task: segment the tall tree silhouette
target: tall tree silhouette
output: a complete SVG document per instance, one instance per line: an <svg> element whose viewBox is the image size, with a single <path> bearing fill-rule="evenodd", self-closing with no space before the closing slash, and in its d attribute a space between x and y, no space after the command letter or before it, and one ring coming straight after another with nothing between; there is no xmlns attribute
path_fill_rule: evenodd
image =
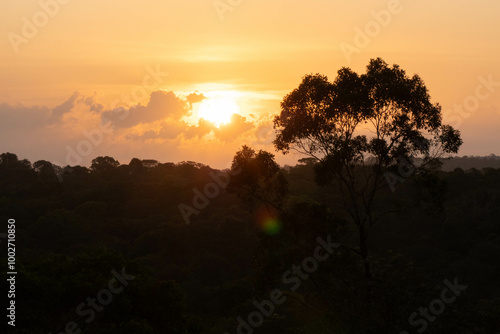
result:
<svg viewBox="0 0 500 334"><path fill-rule="evenodd" d="M457 152L462 142L459 131L441 123L441 105L431 103L427 87L418 75L410 77L397 65L389 66L381 58L370 60L365 74L360 75L345 67L339 70L337 78L331 83L325 75L306 75L299 87L286 96L281 104L281 112L274 120L277 137L274 142L276 149L286 154L292 149L319 161L315 170L317 182L322 185L336 183L342 194L343 207L359 232L359 254L363 260L365 275L368 282L371 277L368 255L368 232L389 210L375 209L377 193L387 185L386 172L393 170L416 171L426 168L445 154ZM422 158L423 164L415 165L415 158Z"/></svg>
<svg viewBox="0 0 500 334"><path fill-rule="evenodd" d="M264 205L270 208L281 210L283 206L283 200L288 191L288 184L278 165L274 159L274 155L268 152L261 150L258 152L247 146L243 146L241 150L236 153L233 159L231 170L231 178L228 187L228 191L237 195L248 209L253 209L258 205Z"/></svg>

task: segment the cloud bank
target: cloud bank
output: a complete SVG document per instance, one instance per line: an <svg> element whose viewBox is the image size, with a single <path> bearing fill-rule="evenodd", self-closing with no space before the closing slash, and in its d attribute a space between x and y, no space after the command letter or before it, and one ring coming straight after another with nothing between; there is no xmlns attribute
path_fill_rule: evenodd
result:
<svg viewBox="0 0 500 334"><path fill-rule="evenodd" d="M84 96L76 91L63 102L55 107L0 104L0 128L1 152L9 151L29 159L33 162L40 159L49 160L60 165L89 164L92 159L100 155L111 155L125 160L132 157L151 158L166 161L194 160L207 163L217 157L218 161L229 161L234 153L242 144L263 143L262 134L269 135L270 122L248 118L238 114L233 114L230 122L219 127L202 118L197 118L194 112L196 104L208 98L197 91L181 97L172 91L156 91L151 93L147 103L115 108L107 108L93 96ZM267 129L264 133L263 126Z"/></svg>

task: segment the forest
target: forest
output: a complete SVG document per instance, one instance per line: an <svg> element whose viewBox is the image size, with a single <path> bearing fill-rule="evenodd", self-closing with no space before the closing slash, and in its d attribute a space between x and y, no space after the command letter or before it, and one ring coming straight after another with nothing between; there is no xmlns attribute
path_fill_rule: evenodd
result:
<svg viewBox="0 0 500 334"><path fill-rule="evenodd" d="M283 209L261 213L230 188L223 188L197 216L193 214L188 225L179 209L181 203L192 204L193 189L203 189L219 171L195 162L169 163L135 159L124 165L110 157L97 157L89 168L76 166L68 170L59 170L47 161L28 162L10 153L0 155L0 209L3 222L15 217L17 232L18 274L16 283L17 327L12 333L170 333L421 333L498 333L500 290L498 286L500 246L500 169L491 168L445 171L413 177L398 185L394 193L385 188L383 199L397 209L395 214L389 215L370 234L370 259L373 277L370 295L366 295L362 260L348 248L357 246L352 227L335 206L338 193L334 186L319 186L315 181L313 163L309 158L286 170L279 170L286 184ZM113 271L123 273L135 277L105 306L90 307L86 298L95 298L114 276ZM445 281L468 287L438 315L420 313L419 309L428 309L447 286ZM325 261L312 268L304 260L314 255L319 238L340 244ZM257 328L240 324L258 309L256 304L262 305L263 322L258 316L250 320ZM304 271L291 274L301 263L309 268L306 280ZM269 229L265 226L268 219L274 220ZM272 298L279 304L264 304Z"/></svg>

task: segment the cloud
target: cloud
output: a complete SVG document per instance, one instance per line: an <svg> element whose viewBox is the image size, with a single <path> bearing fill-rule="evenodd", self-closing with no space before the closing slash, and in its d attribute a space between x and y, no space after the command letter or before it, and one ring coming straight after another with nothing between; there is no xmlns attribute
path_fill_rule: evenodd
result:
<svg viewBox="0 0 500 334"><path fill-rule="evenodd" d="M197 103L202 101L207 98L201 93L196 92L189 94L186 98L186 99L190 104Z"/></svg>
<svg viewBox="0 0 500 334"><path fill-rule="evenodd" d="M104 123L110 121L112 125L118 128L129 128L141 124L145 124L168 118L178 120L189 113L190 107L187 101L176 96L174 92L158 91L151 93L149 103L145 106L141 105L137 105L126 108L117 108L113 110L105 111L101 114L101 119Z"/></svg>
<svg viewBox="0 0 500 334"><path fill-rule="evenodd" d="M50 109L44 106L37 106L27 107L20 104L13 106L4 103L0 105L0 128L2 131L23 129L27 130L31 130L48 124L50 113Z"/></svg>
<svg viewBox="0 0 500 334"><path fill-rule="evenodd" d="M52 109L46 106L25 106L21 104L14 105L4 104L0 105L0 129L10 130L17 129L31 130L48 126L52 127L60 125L66 122L78 122L79 120L73 117L64 117L73 113L79 106L83 106L85 110L93 112L97 114L102 110L102 105L95 102L93 97L85 97L75 91L66 101Z"/></svg>
<svg viewBox="0 0 500 334"><path fill-rule="evenodd" d="M126 140L140 141L157 140L155 139L168 140L172 140L178 138L181 134L187 139L191 139L200 138L214 130L214 126L215 125L201 118L197 125L190 125L186 122L183 121L167 120L162 121L155 129L148 130L141 134L140 135L136 134L126 136Z"/></svg>
<svg viewBox="0 0 500 334"><path fill-rule="evenodd" d="M172 160L223 160L244 141L252 140L259 124L250 118L235 114L231 118L231 122L217 127L210 121L203 119L196 119L192 113L192 104L201 102L206 98L203 94L196 92L186 95L178 96L173 92L158 91L152 93L147 104L114 109L104 107L95 96L85 96L77 92L55 107L0 104L0 151L10 151L34 161L41 159L67 164L69 152L89 152L81 155L82 161L77 164L89 164L92 159L100 155L107 155L122 159L133 157L155 157L162 152L168 152ZM108 118L114 126L110 132L101 132L101 127Z"/></svg>
<svg viewBox="0 0 500 334"><path fill-rule="evenodd" d="M140 135L136 134L130 134L125 136L126 140L135 141L144 141L153 140L159 138L157 131L153 130L149 130Z"/></svg>
<svg viewBox="0 0 500 334"><path fill-rule="evenodd" d="M95 96L91 96L93 97L88 97L83 100L85 105L89 106L91 112L100 113L104 110L104 106L101 104L96 102L95 100Z"/></svg>
<svg viewBox="0 0 500 334"><path fill-rule="evenodd" d="M256 126L251 122L247 122L246 118L242 116L237 114L233 114L229 123L221 125L219 128L214 128L215 136L219 139L224 142L229 142L234 140L247 132Z"/></svg>
<svg viewBox="0 0 500 334"><path fill-rule="evenodd" d="M189 139L196 138L196 137L200 138L214 130L214 126L211 122L207 121L204 119L200 119L197 125L188 127L185 132L185 137Z"/></svg>
<svg viewBox="0 0 500 334"><path fill-rule="evenodd" d="M81 97L79 93L78 92L74 92L70 98L60 105L56 107L51 111L50 122L53 123L60 121L64 115L65 114L71 112L72 110L75 106L78 101L78 98Z"/></svg>
<svg viewBox="0 0 500 334"><path fill-rule="evenodd" d="M201 118L196 125L191 125L183 121L165 120L158 124L154 124L155 129L147 130L140 134L127 135L125 139L135 141L144 141L160 139L165 140L170 140L175 139L182 135L183 138L189 140L198 140L207 135L213 133L213 136L221 142L228 143L236 140L251 130L256 128L253 122L249 122L246 118L237 114L233 114L229 123L222 125L218 128L211 122Z"/></svg>
<svg viewBox="0 0 500 334"><path fill-rule="evenodd" d="M125 138L132 141L148 141L160 139L165 140L172 140L182 135L184 139L199 139L213 132L214 137L224 142L229 142L234 140L255 127L253 123L246 120L246 118L237 114L233 114L230 122L217 128L213 123L204 119L199 119L196 124L190 124L181 118L185 116L189 116L192 109L192 103L197 103L207 98L203 94L196 92L190 94L183 98L178 97L172 92L157 91L151 94L150 100L146 106L138 105L127 108L119 108L112 110L103 112L100 118L104 121L111 121L112 125L123 130L129 129L139 133L127 134Z"/></svg>
<svg viewBox="0 0 500 334"><path fill-rule="evenodd" d="M272 144L272 143L274 139L275 133L272 121L264 121L259 124L256 129L255 134L255 140L257 144Z"/></svg>

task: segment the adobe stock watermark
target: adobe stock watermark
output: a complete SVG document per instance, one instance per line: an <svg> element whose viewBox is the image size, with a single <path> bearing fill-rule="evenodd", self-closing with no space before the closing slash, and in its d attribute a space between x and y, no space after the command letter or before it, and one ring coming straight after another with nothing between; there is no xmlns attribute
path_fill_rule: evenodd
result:
<svg viewBox="0 0 500 334"><path fill-rule="evenodd" d="M441 315L445 310L447 305L455 302L458 296L460 296L468 286L458 284L458 278L455 278L453 284L446 279L443 281L446 286L441 292L440 297L431 301L427 308L420 307L417 312L411 314L408 319L409 324L413 327L415 327L418 333L423 333L428 328L429 322L434 322L440 314ZM411 334L407 331L403 331L399 334Z"/></svg>
<svg viewBox="0 0 500 334"><path fill-rule="evenodd" d="M223 171L216 173L212 171L208 174L214 182L210 182L205 185L201 191L196 187L192 189L194 194L192 202L192 206L182 203L178 205L178 207L184 220L188 226L191 222L189 218L193 215L197 215L210 204L210 199L213 199L219 195L222 189L225 189L229 185L231 177L241 173L241 167L236 170L227 172Z"/></svg>
<svg viewBox="0 0 500 334"><path fill-rule="evenodd" d="M71 0L40 0L38 3L40 10L35 13L31 18L24 16L21 18L22 24L20 34L12 32L8 33L7 37L15 53L19 54L20 50L19 49L20 45L29 43L29 41L36 37L41 29L47 26L50 20L56 16L60 11L61 4L62 5L68 4Z"/></svg>
<svg viewBox="0 0 500 334"><path fill-rule="evenodd" d="M105 136L113 132L114 128L110 120L103 119L96 128L89 131L83 129L82 134L85 138L81 140L77 143L76 147L66 146L65 164L61 164L57 162L54 164L61 166L78 165L83 161L83 157L89 156L97 146L101 145ZM124 103L129 105L147 97L149 93L160 87L164 80L169 74L168 72L162 72L158 64L154 70L150 65L146 67L147 74L143 77L142 85L138 85L132 88L129 94L124 94L118 99L114 100L111 104L111 110L115 113L120 113L118 118L123 121L129 116L129 108L116 108L117 104ZM62 176L58 174L59 181L62 181Z"/></svg>
<svg viewBox="0 0 500 334"><path fill-rule="evenodd" d="M231 12L233 11L245 1L243 0L214 0L212 4L213 4L215 10L221 21L225 21L225 16L227 12Z"/></svg>
<svg viewBox="0 0 500 334"><path fill-rule="evenodd" d="M102 312L105 306L109 305L112 302L114 295L120 294L124 289L135 277L126 273L123 267L120 274L115 270L110 271L114 277L109 281L107 287L98 292L95 298L88 297L85 302L83 302L76 307L76 313L79 317L79 319L87 318L83 321L87 324L91 323L96 318L96 312ZM82 332L78 325L75 321L71 321L65 324L64 330L58 332L55 334L78 334ZM52 332L48 333L52 334Z"/></svg>
<svg viewBox="0 0 500 334"><path fill-rule="evenodd" d="M459 104L454 103L453 109L448 109L443 113L443 117L450 118L451 125L456 128L460 127L462 125L462 121L470 116L479 109L481 102L483 102L490 98L495 92L498 87L500 87L500 81L493 81L493 75L489 74L487 77L481 76L478 79L479 83L476 87L474 93L468 96Z"/></svg>
<svg viewBox="0 0 500 334"><path fill-rule="evenodd" d="M373 39L380 35L383 29L391 24L395 15L397 15L403 12L404 8L400 0L389 0L387 4L387 8L377 11L372 11L371 15L373 19L366 23L363 29L359 27L354 27L355 35L351 44L344 42L340 43L339 47L347 61L350 62L353 54L359 54L362 50L370 45ZM410 2L414 0L407 0Z"/></svg>
<svg viewBox="0 0 500 334"><path fill-rule="evenodd" d="M299 289L303 282L307 280L318 268L320 263L325 261L342 245L331 242L331 236L329 235L326 241L320 237L316 238L318 245L315 249L313 256L303 259L300 265L293 265L291 269L284 272L282 276L282 283L287 286L292 291ZM268 318L274 314L277 305L282 305L287 299L284 293L281 289L275 289L269 294L269 299L258 302L256 299L253 304L257 310L248 314L246 320L241 317L237 318L238 324L236 334L253 334L255 329L263 325L265 318ZM227 331L223 334L229 334Z"/></svg>

